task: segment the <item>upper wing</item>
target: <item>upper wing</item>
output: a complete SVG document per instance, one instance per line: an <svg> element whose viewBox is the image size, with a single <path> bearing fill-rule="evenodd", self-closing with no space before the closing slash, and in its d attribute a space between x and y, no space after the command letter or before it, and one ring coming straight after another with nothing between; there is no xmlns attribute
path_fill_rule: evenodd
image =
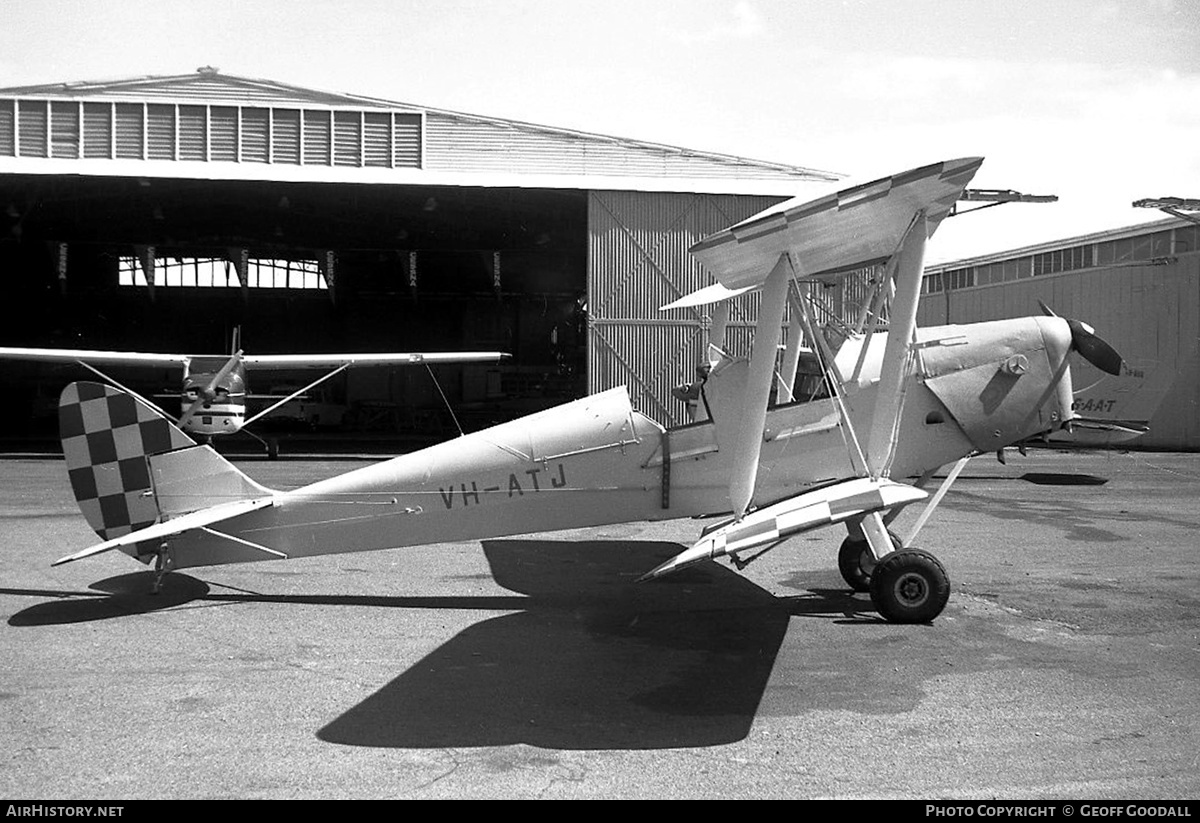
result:
<svg viewBox="0 0 1200 823"><path fill-rule="evenodd" d="M928 236L932 235L983 162L983 158L966 158L933 164L848 189L803 204L790 201L708 237L692 247L690 252L713 272L719 283L728 289L761 286L781 254L791 253L805 276L857 267L891 257L919 210L925 210Z"/></svg>
<svg viewBox="0 0 1200 823"><path fill-rule="evenodd" d="M243 355L242 362L249 366L284 368L319 368L346 365L400 365L478 362L495 362L508 357L507 353L481 351L477 352L434 352L278 355ZM79 362L145 366L184 365L199 359L227 359L228 355L197 355L166 353L127 352L99 350L0 347L0 358L53 363L74 363Z"/></svg>
<svg viewBox="0 0 1200 823"><path fill-rule="evenodd" d="M47 348L22 348L0 347L0 359L11 359L55 363L75 363L79 362L154 366L187 364L194 356L182 354L132 352Z"/></svg>
<svg viewBox="0 0 1200 823"><path fill-rule="evenodd" d="M494 362L510 357L507 353L480 351L473 352L356 353L326 354L264 355L243 355L242 362L251 367L298 368L322 368L349 365L407 365L479 362Z"/></svg>

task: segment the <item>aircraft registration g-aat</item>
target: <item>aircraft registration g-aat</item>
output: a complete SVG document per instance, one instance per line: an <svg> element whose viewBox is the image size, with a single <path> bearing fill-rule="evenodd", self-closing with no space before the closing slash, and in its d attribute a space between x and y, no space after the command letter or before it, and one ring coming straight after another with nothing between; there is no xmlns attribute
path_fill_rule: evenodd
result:
<svg viewBox="0 0 1200 823"><path fill-rule="evenodd" d="M128 392L94 382L73 383L61 394L60 417L63 450L78 505L104 542L55 561L61 564L116 549L156 565L155 588L169 569L381 549L643 520L725 515L682 552L643 575L655 579L695 563L727 555L739 567L794 535L827 526L847 529L837 563L850 587L868 592L881 617L894 622L929 622L942 612L951 589L944 566L912 541L970 457L1070 426L1073 412L1069 355L1074 351L1109 373L1119 370L1122 358L1082 322L1044 315L967 325L917 329L915 322L925 246L983 160L970 158L937 163L801 204L786 203L701 241L691 250L718 282L665 308L716 303L717 327L730 296L761 289L761 307L749 360L725 356L719 327L697 391L705 412L693 423L669 430L634 410L626 389L617 388L287 492L264 488ZM856 324L833 333L818 326L816 283L869 262L887 261ZM794 395L802 335L822 369L824 390L811 397ZM888 531L897 513L920 500L926 505L903 540ZM939 468L954 464L932 498L924 489ZM787 306L791 331L777 368ZM880 318L890 300L886 331Z"/></svg>
<svg viewBox="0 0 1200 823"><path fill-rule="evenodd" d="M388 365L395 366L495 362L508 356L500 352L432 352L337 354L299 354L247 355L240 349L236 330L232 355L198 355L49 348L22 348L0 347L0 359L80 365L122 389L121 385L95 366L177 366L182 368L181 415L175 419L158 408L159 413L171 418L183 431L207 441L214 436L233 434L352 366ZM252 369L330 369L326 373L298 390L282 396L247 395L247 368ZM247 419L247 399L275 401ZM275 445L273 440L268 446L274 456Z"/></svg>

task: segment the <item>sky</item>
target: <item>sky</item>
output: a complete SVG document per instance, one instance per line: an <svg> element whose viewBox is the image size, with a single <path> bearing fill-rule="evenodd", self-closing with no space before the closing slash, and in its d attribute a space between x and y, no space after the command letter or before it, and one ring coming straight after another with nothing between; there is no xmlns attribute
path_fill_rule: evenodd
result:
<svg viewBox="0 0 1200 823"><path fill-rule="evenodd" d="M829 170L857 183L952 157L987 157L971 187L1058 195L1058 203L1005 205L946 221L928 247L930 263L974 256L1164 218L1158 210L1132 208L1132 200L1154 197L1200 198L1200 0L460 0L0 0L0 86L185 74L210 64L224 73Z"/></svg>

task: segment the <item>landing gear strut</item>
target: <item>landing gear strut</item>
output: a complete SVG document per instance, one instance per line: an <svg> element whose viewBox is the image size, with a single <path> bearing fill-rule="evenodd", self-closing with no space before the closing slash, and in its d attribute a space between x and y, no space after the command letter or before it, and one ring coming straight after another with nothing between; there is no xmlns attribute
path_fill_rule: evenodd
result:
<svg viewBox="0 0 1200 823"><path fill-rule="evenodd" d="M151 595L157 595L161 592L165 576L173 569L173 561L169 551L169 544L164 541L160 546L155 556L155 567L151 590Z"/></svg>
<svg viewBox="0 0 1200 823"><path fill-rule="evenodd" d="M930 622L940 614L948 602L950 587L949 578L943 565L929 552L911 547L917 535L969 461L969 456L960 459L947 475L920 515L905 539L901 540L891 531L887 532L894 550L877 558L865 539L866 535L861 523L850 523L850 535L843 543L839 553L839 570L854 591L868 591L877 610L885 620L895 623L917 623ZM916 485L921 488L933 478L934 470L928 470ZM899 512L894 512L881 520L886 523Z"/></svg>

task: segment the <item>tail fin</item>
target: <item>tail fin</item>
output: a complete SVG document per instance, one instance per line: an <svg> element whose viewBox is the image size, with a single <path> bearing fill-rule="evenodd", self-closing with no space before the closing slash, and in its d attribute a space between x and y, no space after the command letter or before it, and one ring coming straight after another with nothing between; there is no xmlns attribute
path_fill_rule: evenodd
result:
<svg viewBox="0 0 1200 823"><path fill-rule="evenodd" d="M67 386L60 397L59 412L62 448L74 494L85 519L104 541L112 540L183 514L227 502L251 499L271 492L253 481L209 447L199 445L139 397L111 386L93 382L76 382ZM121 547L133 556L148 554L154 548L138 546Z"/></svg>
<svg viewBox="0 0 1200 823"><path fill-rule="evenodd" d="M1115 445L1135 439L1149 430L1149 424L1174 384L1179 372L1178 358L1173 356L1160 360L1132 360L1124 364L1119 376L1102 375L1100 379L1083 389L1076 391L1073 407L1073 431L1050 436L1051 442L1069 442L1084 445Z"/></svg>

